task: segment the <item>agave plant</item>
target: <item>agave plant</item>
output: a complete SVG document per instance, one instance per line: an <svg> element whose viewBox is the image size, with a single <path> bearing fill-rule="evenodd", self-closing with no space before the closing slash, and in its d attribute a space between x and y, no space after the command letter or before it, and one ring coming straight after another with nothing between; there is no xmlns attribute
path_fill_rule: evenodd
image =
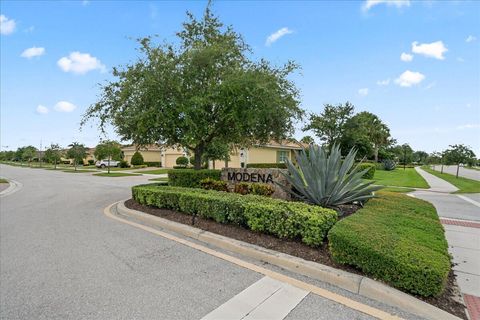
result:
<svg viewBox="0 0 480 320"><path fill-rule="evenodd" d="M322 148L316 145L310 145L308 149L296 154L296 165L287 159L287 165L288 173L282 173L293 188L287 190L295 196L302 199L307 202L319 205L325 207L335 207L339 205L355 202L362 202L374 196L373 192L380 189L381 187L372 185L373 182L364 182L361 177L370 169L360 170L358 165L353 167L355 161L356 149L351 149L347 156L342 160L339 146L334 145L329 153Z"/></svg>
<svg viewBox="0 0 480 320"><path fill-rule="evenodd" d="M391 171L395 169L396 168L396 164L394 160L388 159L383 162L384 168L387 171Z"/></svg>

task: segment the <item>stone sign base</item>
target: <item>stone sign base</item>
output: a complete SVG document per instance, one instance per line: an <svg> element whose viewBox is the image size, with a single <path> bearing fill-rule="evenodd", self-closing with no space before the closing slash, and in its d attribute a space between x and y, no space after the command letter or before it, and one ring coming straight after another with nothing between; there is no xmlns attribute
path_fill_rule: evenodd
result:
<svg viewBox="0 0 480 320"><path fill-rule="evenodd" d="M228 185L229 191L233 191L236 184L244 182L247 183L265 183L271 185L275 190L272 196L273 198L284 199L290 199L290 194L284 191L278 184L289 187L290 185L281 173L282 171L286 173L288 171L284 169L268 168L222 168L221 180L226 181Z"/></svg>

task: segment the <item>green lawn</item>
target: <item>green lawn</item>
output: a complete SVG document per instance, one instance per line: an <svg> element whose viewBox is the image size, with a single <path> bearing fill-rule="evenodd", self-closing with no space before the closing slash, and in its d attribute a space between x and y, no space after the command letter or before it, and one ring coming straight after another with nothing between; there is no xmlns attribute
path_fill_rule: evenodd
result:
<svg viewBox="0 0 480 320"><path fill-rule="evenodd" d="M459 190L454 193L480 193L480 181L478 181L461 177L456 178L455 176L447 173L440 173L439 171L435 171L426 166L422 167L422 169L429 173L430 173L442 179L443 179L457 187Z"/></svg>
<svg viewBox="0 0 480 320"><path fill-rule="evenodd" d="M71 169L67 170L62 170L62 172L71 173L83 173L98 172L97 170L77 170L75 171L74 169Z"/></svg>
<svg viewBox="0 0 480 320"><path fill-rule="evenodd" d="M392 171L380 170L376 170L373 181L376 183L374 184L389 186L403 187L418 188L429 188L428 183L418 174L414 168L406 168L405 170L402 168L398 168Z"/></svg>
<svg viewBox="0 0 480 320"><path fill-rule="evenodd" d="M161 177L159 178L154 178L148 180L150 181L155 181L168 182L168 177Z"/></svg>
<svg viewBox="0 0 480 320"><path fill-rule="evenodd" d="M0 183L8 183L8 180L1 178L0 179Z"/></svg>
<svg viewBox="0 0 480 320"><path fill-rule="evenodd" d="M415 191L415 189L403 187L387 187L380 190L382 191L391 192L406 193L410 192Z"/></svg>
<svg viewBox="0 0 480 320"><path fill-rule="evenodd" d="M151 174L166 174L172 169L167 169L163 168L165 169L146 170L140 171L135 171L136 173Z"/></svg>
<svg viewBox="0 0 480 320"><path fill-rule="evenodd" d="M109 177L115 177L132 176L140 176L140 174L135 174L120 172L112 172L110 173L100 173L94 174L94 176Z"/></svg>

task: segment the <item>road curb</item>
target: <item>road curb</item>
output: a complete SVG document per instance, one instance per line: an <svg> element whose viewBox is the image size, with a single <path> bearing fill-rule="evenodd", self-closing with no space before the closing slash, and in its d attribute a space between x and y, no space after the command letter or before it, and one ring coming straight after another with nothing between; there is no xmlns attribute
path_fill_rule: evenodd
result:
<svg viewBox="0 0 480 320"><path fill-rule="evenodd" d="M9 183L9 187L6 189L0 192L0 197L4 197L12 194L16 192L22 188L23 186L23 184L14 180L8 179L7 179Z"/></svg>
<svg viewBox="0 0 480 320"><path fill-rule="evenodd" d="M259 260L308 277L328 283L362 296L399 308L408 312L428 319L437 320L443 319L447 320L460 319L449 313L405 293L369 278L296 257L216 234L139 211L126 208L123 200L112 205L113 214L132 217L159 227L203 242L226 250Z"/></svg>

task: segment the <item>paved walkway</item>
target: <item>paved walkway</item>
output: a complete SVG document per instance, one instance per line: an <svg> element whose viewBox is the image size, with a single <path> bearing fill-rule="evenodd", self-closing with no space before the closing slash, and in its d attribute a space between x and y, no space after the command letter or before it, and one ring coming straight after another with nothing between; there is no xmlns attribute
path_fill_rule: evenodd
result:
<svg viewBox="0 0 480 320"><path fill-rule="evenodd" d="M460 289L463 294L472 320L476 320L480 319L480 204L478 201L479 194L449 194L459 189L444 180L432 175L417 167L416 169L425 179L432 188L426 191L415 191L410 195L423 199L432 203L436 208L441 221L444 226L450 254L452 255L455 266L453 267Z"/></svg>
<svg viewBox="0 0 480 320"><path fill-rule="evenodd" d="M144 176L113 177L97 177L90 174L72 174L59 171L23 168L0 165L0 174L24 185L19 190L0 199L0 319L194 319L223 318L224 312L234 312L233 319L256 319L288 320L299 319L374 319L371 315L354 308L358 303L412 320L418 317L327 284L294 274L254 260L249 262L279 272L355 301L355 303L344 304L267 277L262 274L176 242L107 218L102 211L110 203L131 197L131 186L146 183L149 178Z"/></svg>
<svg viewBox="0 0 480 320"><path fill-rule="evenodd" d="M476 180L480 181L480 172L479 170L469 169L464 167L460 167L459 170L459 176L474 180ZM456 175L457 166L444 166L443 172L446 173L453 174L451 175ZM433 170L440 172L441 170L441 165L433 165Z"/></svg>

